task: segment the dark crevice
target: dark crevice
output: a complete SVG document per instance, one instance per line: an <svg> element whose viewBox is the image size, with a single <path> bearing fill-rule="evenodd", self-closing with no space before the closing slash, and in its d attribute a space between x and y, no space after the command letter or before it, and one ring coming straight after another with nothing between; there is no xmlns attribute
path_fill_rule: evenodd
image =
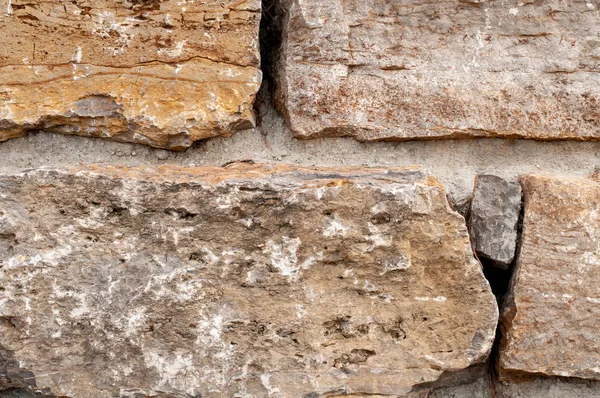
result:
<svg viewBox="0 0 600 398"><path fill-rule="evenodd" d="M506 270L495 266L493 261L482 257L478 257L482 265L484 276L488 281L495 296L499 307L501 307L505 296L508 291L512 274L513 264L510 265Z"/></svg>
<svg viewBox="0 0 600 398"><path fill-rule="evenodd" d="M261 68L263 72L263 82L270 82L273 80L275 67L282 42L282 17L279 2L276 0L262 0L262 14L259 33L261 62Z"/></svg>
<svg viewBox="0 0 600 398"><path fill-rule="evenodd" d="M263 81L255 102L255 112L257 120L257 126L261 126L263 104L273 98L272 92L274 88L275 72L277 62L279 55L282 42L282 17L280 1L276 0L262 0L262 14L259 33L261 62L261 69L263 73Z"/></svg>
<svg viewBox="0 0 600 398"><path fill-rule="evenodd" d="M501 317L503 310L503 303L509 288L513 265L512 263L507 270L500 269L491 265L486 266L482 264L484 268L484 274L490 283L493 292L496 297L499 309L500 319L496 328L495 337L493 345L487 363L487 377L489 385L489 391L491 398L498 398L498 383L499 378L497 365L499 357L500 343L502 338L501 325Z"/></svg>
<svg viewBox="0 0 600 398"><path fill-rule="evenodd" d="M511 270L511 275L514 274L514 267L517 260L520 256L521 249L522 245L522 237L523 231L524 213L525 209L524 192L522 187L521 204L517 226L517 231L516 246L514 260L512 265L511 263L512 272Z"/></svg>
<svg viewBox="0 0 600 398"><path fill-rule="evenodd" d="M490 396L493 398L499 398L498 385L499 381L498 366L499 357L503 335L503 315L507 301L510 294L517 263L520 253L521 248L524 211L524 199L522 193L519 217L517 227L516 247L514 259L507 269L502 269L495 266L492 261L484 258L480 258L484 274L490 284L492 291L496 298L498 305L500 317L496 331L494 343L488 361L488 369L487 373L489 382Z"/></svg>
<svg viewBox="0 0 600 398"><path fill-rule="evenodd" d="M184 208L180 207L181 208L168 208L164 210L164 213L174 217L177 219L189 220L194 218L199 215L196 213L191 212L188 210Z"/></svg>
<svg viewBox="0 0 600 398"><path fill-rule="evenodd" d="M498 398L498 386L499 378L497 365L498 361L499 351L499 346L502 335L500 325L496 329L495 338L488 362L487 376L489 385L490 396L493 398Z"/></svg>

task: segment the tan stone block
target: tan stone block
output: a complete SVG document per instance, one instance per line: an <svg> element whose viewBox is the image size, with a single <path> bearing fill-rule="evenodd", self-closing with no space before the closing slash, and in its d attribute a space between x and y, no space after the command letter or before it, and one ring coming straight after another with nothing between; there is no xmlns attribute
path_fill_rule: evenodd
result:
<svg viewBox="0 0 600 398"><path fill-rule="evenodd" d="M313 169L290 166L236 165L225 168L124 168L97 166L61 171L36 171L0 177L0 287L0 344L9 353L13 366L33 373L38 388L50 388L54 394L80 398L167 394L209 397L314 397L344 394L351 396L410 396L451 380L456 383L469 379L460 372L487 359L493 341L497 319L496 302L471 249L464 219L450 208L443 188L436 180L416 169L369 169L356 167Z"/></svg>
<svg viewBox="0 0 600 398"><path fill-rule="evenodd" d="M573 377L600 380L600 333L597 325L600 315L600 277L597 271L600 264L600 224L598 216L598 206L600 202L600 184L592 179L574 179L530 174L522 179L524 198L524 216L520 255L518 259L509 297L503 317L503 334L499 361L501 374L507 379L531 375Z"/></svg>

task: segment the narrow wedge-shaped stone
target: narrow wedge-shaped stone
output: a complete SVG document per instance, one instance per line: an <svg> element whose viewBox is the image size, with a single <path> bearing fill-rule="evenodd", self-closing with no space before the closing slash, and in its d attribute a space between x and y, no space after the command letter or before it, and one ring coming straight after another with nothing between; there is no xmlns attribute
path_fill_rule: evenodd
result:
<svg viewBox="0 0 600 398"><path fill-rule="evenodd" d="M511 264L514 258L517 242L517 230L521 207L521 187L517 181L508 181L495 175L481 174L476 177L473 196L470 207L469 222L472 241L477 255L491 261L495 266L505 269Z"/></svg>
<svg viewBox="0 0 600 398"><path fill-rule="evenodd" d="M498 315L495 300L470 247L465 220L450 208L441 184L416 169L378 169L356 168L307 169L290 166L245 165L222 168L120 168L101 166L62 171L36 170L0 178L0 344L14 375L25 374L30 381L58 396L94 398L151 396L212 397L327 397L342 394L353 396L404 396L446 381L461 382L461 370L485 361L492 344Z"/></svg>

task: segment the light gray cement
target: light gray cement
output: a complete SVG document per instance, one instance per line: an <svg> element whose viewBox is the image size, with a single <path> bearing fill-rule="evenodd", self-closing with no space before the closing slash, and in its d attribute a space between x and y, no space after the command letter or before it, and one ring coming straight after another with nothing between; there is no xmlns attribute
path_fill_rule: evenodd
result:
<svg viewBox="0 0 600 398"><path fill-rule="evenodd" d="M497 388L497 398L600 398L600 382L591 381L587 380L547 378L549 379L537 379L532 381L516 384L500 384ZM470 395L467 395L459 398L465 398Z"/></svg>
<svg viewBox="0 0 600 398"><path fill-rule="evenodd" d="M486 376L486 378L481 378L472 383L451 387L440 388L431 392L427 398L496 398L491 395L489 383Z"/></svg>
<svg viewBox="0 0 600 398"><path fill-rule="evenodd" d="M387 166L419 165L428 170L443 183L452 197L457 200L470 196L473 186L474 176L478 173L496 174L510 180L527 173L553 173L572 176L589 176L600 163L600 142L541 142L526 140L489 139L361 143L349 138L317 139L305 141L294 139L283 120L271 106L265 104L261 109L264 121L259 128L239 132L228 138L215 138L195 145L184 152L170 152L133 144L127 144L74 136L66 136L41 132L31 133L26 137L0 143L0 172L44 166L62 166L82 163L107 163L131 166L171 164L184 165L220 165L230 161L250 159L270 163L293 163L305 165L354 165Z"/></svg>
<svg viewBox="0 0 600 398"><path fill-rule="evenodd" d="M521 383L509 384L499 383L493 388L491 388L487 378L482 378L472 383L459 386L442 388L434 391L430 393L428 398L600 398L600 382L576 379L542 378Z"/></svg>

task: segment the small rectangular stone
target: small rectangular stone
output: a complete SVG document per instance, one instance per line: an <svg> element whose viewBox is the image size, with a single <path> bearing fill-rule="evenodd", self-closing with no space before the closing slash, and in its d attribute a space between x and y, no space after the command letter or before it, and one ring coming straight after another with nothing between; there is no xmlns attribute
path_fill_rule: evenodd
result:
<svg viewBox="0 0 600 398"><path fill-rule="evenodd" d="M313 168L238 164L222 168L189 168L179 167L129 168L90 166L64 170L36 170L0 177L0 356L12 371L0 376L0 389L26 380L36 389L74 398L153 397L325 397L339 394L401 396L429 389L443 380L464 381L460 371L487 360L497 324L497 305L472 251L463 217L451 210L441 184L417 169Z"/></svg>
<svg viewBox="0 0 600 398"><path fill-rule="evenodd" d="M470 207L469 222L471 236L476 253L481 258L489 260L496 266L507 270L514 258L517 242L517 230L521 207L521 187L517 181L510 182L498 176L486 174L481 174L476 176L473 196Z"/></svg>

